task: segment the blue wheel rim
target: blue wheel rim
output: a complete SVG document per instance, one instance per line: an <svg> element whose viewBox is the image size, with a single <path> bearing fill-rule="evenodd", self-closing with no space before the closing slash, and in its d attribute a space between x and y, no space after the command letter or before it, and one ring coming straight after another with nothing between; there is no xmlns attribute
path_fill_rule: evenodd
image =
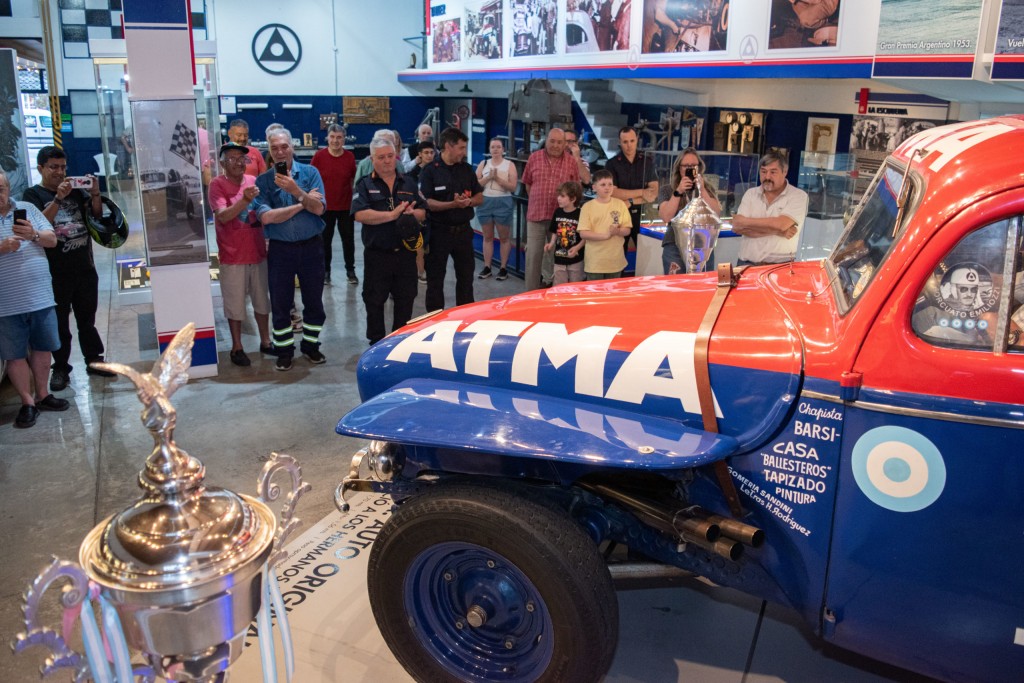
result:
<svg viewBox="0 0 1024 683"><path fill-rule="evenodd" d="M404 589L404 605L412 628L421 644L448 672L462 680L493 681L534 681L546 670L551 660L554 646L553 627L547 607L531 580L504 556L481 546L462 542L436 544L420 553L413 561L406 575Z"/></svg>

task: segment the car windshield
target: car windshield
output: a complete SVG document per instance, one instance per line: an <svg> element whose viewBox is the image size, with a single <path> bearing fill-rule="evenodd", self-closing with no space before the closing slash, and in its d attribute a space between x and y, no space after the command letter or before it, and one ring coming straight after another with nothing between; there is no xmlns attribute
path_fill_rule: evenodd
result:
<svg viewBox="0 0 1024 683"><path fill-rule="evenodd" d="M853 306L867 288L878 268L885 259L896 239L898 206L898 200L904 180L903 170L887 164L876 175L846 230L828 260L835 272L835 287L841 304L847 309ZM904 206L913 206L913 183L908 180L907 194ZM910 213L906 210L900 221L905 225Z"/></svg>

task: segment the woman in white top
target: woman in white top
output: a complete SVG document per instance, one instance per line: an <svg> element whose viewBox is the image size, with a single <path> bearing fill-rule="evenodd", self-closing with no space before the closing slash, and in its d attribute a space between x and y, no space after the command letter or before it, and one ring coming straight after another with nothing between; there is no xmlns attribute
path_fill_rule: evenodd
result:
<svg viewBox="0 0 1024 683"><path fill-rule="evenodd" d="M496 226L500 243L500 268L495 279L502 280L507 278L506 266L511 250L511 226L514 204L511 194L517 188L518 176L516 168L512 162L504 158L504 147L501 139L495 138L489 142L490 158L481 162L476 171L477 178L483 187L483 204L477 208L476 215L481 225L483 236L482 250L484 267L478 276L479 280L489 278L492 273L490 266L493 259L493 246L495 226Z"/></svg>

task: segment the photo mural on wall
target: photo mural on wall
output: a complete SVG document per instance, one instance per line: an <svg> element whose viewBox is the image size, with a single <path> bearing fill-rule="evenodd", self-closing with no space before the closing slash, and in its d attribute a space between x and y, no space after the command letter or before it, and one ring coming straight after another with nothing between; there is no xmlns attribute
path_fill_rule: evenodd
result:
<svg viewBox="0 0 1024 683"><path fill-rule="evenodd" d="M432 27L433 63L447 63L461 61L461 20L456 18L443 20L434 22Z"/></svg>
<svg viewBox="0 0 1024 683"><path fill-rule="evenodd" d="M1024 0L1003 0L1000 12L998 31L991 75L992 80L1002 79L1024 80Z"/></svg>
<svg viewBox="0 0 1024 683"><path fill-rule="evenodd" d="M727 47L730 0L644 0L643 32L642 53L674 53L724 51Z"/></svg>
<svg viewBox="0 0 1024 683"><path fill-rule="evenodd" d="M835 47L838 42L840 15L840 0L772 0L768 49L787 49Z"/></svg>
<svg viewBox="0 0 1024 683"><path fill-rule="evenodd" d="M485 59L500 59L503 33L502 0L483 0L479 2L468 3L465 7L465 13L463 31L464 37L463 41L464 57L465 61Z"/></svg>
<svg viewBox="0 0 1024 683"><path fill-rule="evenodd" d="M556 37L558 33L558 14L555 0L513 0L511 7L512 31L512 39L509 51L510 56L515 57L556 54L557 44Z"/></svg>
<svg viewBox="0 0 1024 683"><path fill-rule="evenodd" d="M632 0L566 0L565 5L565 29L566 53L617 51L629 50L630 45L630 27L632 15Z"/></svg>

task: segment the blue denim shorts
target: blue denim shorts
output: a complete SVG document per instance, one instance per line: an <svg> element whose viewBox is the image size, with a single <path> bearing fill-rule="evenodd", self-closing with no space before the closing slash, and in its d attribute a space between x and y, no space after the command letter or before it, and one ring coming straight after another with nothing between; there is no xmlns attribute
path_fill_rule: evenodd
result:
<svg viewBox="0 0 1024 683"><path fill-rule="evenodd" d="M482 204L476 209L476 216L481 225L493 222L498 225L506 226L511 225L514 205L514 202L511 196L492 197L484 196Z"/></svg>
<svg viewBox="0 0 1024 683"><path fill-rule="evenodd" d="M29 350L56 352L60 347L55 306L32 312L0 317L0 358L7 360L23 359L28 357Z"/></svg>

